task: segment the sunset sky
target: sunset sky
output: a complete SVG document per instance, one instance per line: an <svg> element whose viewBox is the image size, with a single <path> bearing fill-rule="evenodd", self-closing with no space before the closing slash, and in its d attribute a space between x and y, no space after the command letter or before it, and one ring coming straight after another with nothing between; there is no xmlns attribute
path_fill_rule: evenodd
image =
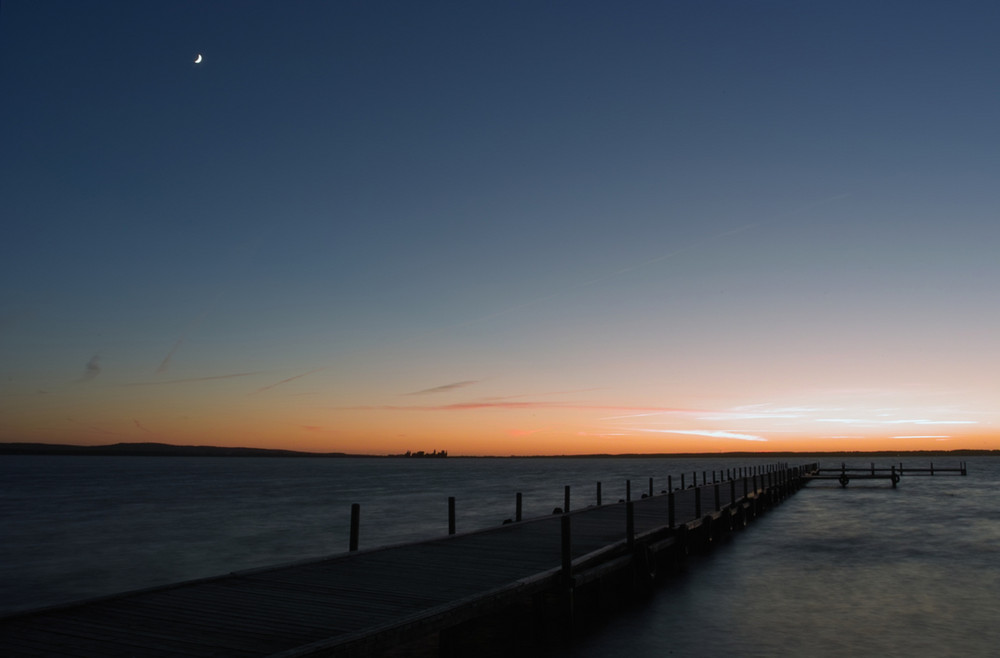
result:
<svg viewBox="0 0 1000 658"><path fill-rule="evenodd" d="M453 455L1000 448L1000 6L994 2L697 0L642 2L147 2L4 0L0 19L0 440L87 444L145 441L379 454L443 448Z"/></svg>

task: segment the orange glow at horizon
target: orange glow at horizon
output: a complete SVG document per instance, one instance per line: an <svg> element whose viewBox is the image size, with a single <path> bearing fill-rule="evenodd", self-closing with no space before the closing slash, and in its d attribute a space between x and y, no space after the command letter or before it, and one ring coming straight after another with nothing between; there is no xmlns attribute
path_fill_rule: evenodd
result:
<svg viewBox="0 0 1000 658"><path fill-rule="evenodd" d="M325 406L293 397L270 399L253 395L192 397L178 393L157 397L132 393L125 396L129 413L120 413L124 396L116 394L114 405L103 405L99 398L75 393L63 400L64 417L55 419L44 405L25 404L7 415L0 440L95 445L125 442L159 442L180 445L209 445L377 455L417 451L447 450L453 456L496 455L647 454L665 453L882 451L992 449L1000 447L993 412L967 411L955 405L904 404L902 400L880 404L813 402L739 404L716 409L619 405L592 397L569 400L540 397L511 400L464 398L443 386L442 393L381 405Z"/></svg>

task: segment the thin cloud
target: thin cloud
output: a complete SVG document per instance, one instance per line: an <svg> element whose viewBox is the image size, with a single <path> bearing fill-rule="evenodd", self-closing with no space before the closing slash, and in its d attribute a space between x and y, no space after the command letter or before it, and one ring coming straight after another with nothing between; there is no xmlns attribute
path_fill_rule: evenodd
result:
<svg viewBox="0 0 1000 658"><path fill-rule="evenodd" d="M658 413L691 413L686 410L653 409L641 407L624 407L609 405L597 405L574 402L563 402L522 400L502 402L492 401L477 401L439 405L377 405L346 407L336 407L340 410L369 411L461 411L494 409L499 410L536 410L553 409L587 411L654 411Z"/></svg>
<svg viewBox="0 0 1000 658"><path fill-rule="evenodd" d="M694 415L708 413L712 413L702 409L686 409L670 408L668 409L657 409L640 413L612 416L601 418L601 420L618 420L636 418L641 418L664 415Z"/></svg>
<svg viewBox="0 0 1000 658"><path fill-rule="evenodd" d="M258 394L284 384L307 376L326 369L327 368L319 368L293 376L260 388L253 392L253 394Z"/></svg>
<svg viewBox="0 0 1000 658"><path fill-rule="evenodd" d="M246 377L261 374L261 371L254 371L252 372L238 373L192 378L145 382L134 382L126 385L129 386L152 386L202 382L207 381Z"/></svg>
<svg viewBox="0 0 1000 658"><path fill-rule="evenodd" d="M721 430L677 430L655 429L642 429L639 431L662 433L705 436L713 438L724 438L741 440L745 441L766 442L767 438L749 434L745 434Z"/></svg>
<svg viewBox="0 0 1000 658"><path fill-rule="evenodd" d="M161 374L167 372L174 354L186 339L183 336L178 339L165 357L157 369L157 374Z"/></svg>
<svg viewBox="0 0 1000 658"><path fill-rule="evenodd" d="M927 425L977 424L979 421L965 420L940 420L918 419L875 420L871 419L843 418L822 418L815 421L822 422L848 424L874 424L895 425L904 424Z"/></svg>
<svg viewBox="0 0 1000 658"><path fill-rule="evenodd" d="M149 430L142 425L137 419L133 419L133 422L136 427L140 430L146 433L153 435L155 435L155 433Z"/></svg>
<svg viewBox="0 0 1000 658"><path fill-rule="evenodd" d="M800 414L780 413L758 412L713 412L708 415L701 416L700 420L714 421L735 420L768 419L794 419L804 417Z"/></svg>
<svg viewBox="0 0 1000 658"><path fill-rule="evenodd" d="M504 396L490 396L481 399L489 401L514 400L529 397L539 397L587 393L602 390L602 388L589 388L585 389L578 389L558 391L553 391L538 393L510 395Z"/></svg>
<svg viewBox="0 0 1000 658"><path fill-rule="evenodd" d="M412 396L433 394L446 392L470 386L478 383L478 380L466 380L421 390L404 394L405 396Z"/></svg>
<svg viewBox="0 0 1000 658"><path fill-rule="evenodd" d="M96 353L85 365L84 373L78 381L83 382L91 381L99 375L102 371L100 364L100 356Z"/></svg>

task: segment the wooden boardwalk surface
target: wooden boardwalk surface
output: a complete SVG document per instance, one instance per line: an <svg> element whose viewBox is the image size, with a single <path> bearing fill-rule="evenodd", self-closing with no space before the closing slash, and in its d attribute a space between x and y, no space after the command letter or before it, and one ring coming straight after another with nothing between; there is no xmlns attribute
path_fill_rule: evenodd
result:
<svg viewBox="0 0 1000 658"><path fill-rule="evenodd" d="M242 572L18 614L0 618L0 656L249 656L368 655L504 608L515 600L550 595L566 584L562 553L563 517L570 517L573 576L583 580L618 560L633 561L637 541L648 552L672 545L677 534L712 525L712 519L725 520L727 529L748 510L790 483L790 470L686 489L631 501L635 541L626 536L629 504L608 504L417 543L345 553L308 562ZM674 499L675 528L669 528L670 497ZM716 511L716 487L720 511Z"/></svg>

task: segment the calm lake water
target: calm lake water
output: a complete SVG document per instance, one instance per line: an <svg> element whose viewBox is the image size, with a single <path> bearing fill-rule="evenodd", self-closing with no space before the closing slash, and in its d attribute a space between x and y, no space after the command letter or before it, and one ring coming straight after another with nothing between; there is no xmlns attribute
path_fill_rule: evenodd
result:
<svg viewBox="0 0 1000 658"><path fill-rule="evenodd" d="M633 495L645 491L652 476L656 492L665 487L667 476L770 463L770 459L710 460L648 458L536 459L326 459L0 456L0 614L100 595L346 551L351 503L361 503L361 548L442 535L447 531L447 496L456 496L458 531L494 526L514 514L515 492L523 492L525 517L547 514L563 503L563 485L571 485L574 507L593 503L596 482L601 480L605 502L624 497L626 479L632 479ZM883 483L813 483L708 556L691 562L688 569L642 604L628 608L566 652L567 657L740 654L744 655L991 655L1000 641L1000 501L1000 458L972 458L967 477L906 477L895 491ZM957 460L939 460L937 466L957 466ZM906 466L928 466L906 458Z"/></svg>

